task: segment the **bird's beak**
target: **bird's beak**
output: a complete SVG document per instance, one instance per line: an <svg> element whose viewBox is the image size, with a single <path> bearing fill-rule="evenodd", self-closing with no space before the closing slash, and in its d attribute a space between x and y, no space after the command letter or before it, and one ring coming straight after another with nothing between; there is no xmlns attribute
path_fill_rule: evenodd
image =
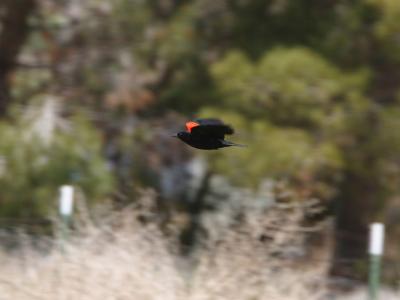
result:
<svg viewBox="0 0 400 300"><path fill-rule="evenodd" d="M173 137L177 138L178 137L177 134L174 134L170 136Z"/></svg>

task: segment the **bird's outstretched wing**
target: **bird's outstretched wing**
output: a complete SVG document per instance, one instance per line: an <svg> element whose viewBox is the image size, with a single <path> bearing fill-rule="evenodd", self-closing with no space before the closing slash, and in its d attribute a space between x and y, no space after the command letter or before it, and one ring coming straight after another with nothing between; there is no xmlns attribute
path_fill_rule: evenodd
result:
<svg viewBox="0 0 400 300"><path fill-rule="evenodd" d="M204 135L217 138L223 139L225 134L233 134L234 132L233 128L230 126L217 119L213 119L195 119L194 121L186 122L186 129L194 135Z"/></svg>

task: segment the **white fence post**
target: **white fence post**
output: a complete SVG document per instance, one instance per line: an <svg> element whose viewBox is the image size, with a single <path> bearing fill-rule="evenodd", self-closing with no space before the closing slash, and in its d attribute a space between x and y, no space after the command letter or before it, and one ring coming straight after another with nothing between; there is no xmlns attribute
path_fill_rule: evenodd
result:
<svg viewBox="0 0 400 300"><path fill-rule="evenodd" d="M384 237L385 231L384 224L380 223L372 223L370 226L369 247L368 251L370 256L369 277L369 300L377 300L378 298L379 283L380 279L381 259L383 253L384 245Z"/></svg>
<svg viewBox="0 0 400 300"><path fill-rule="evenodd" d="M73 210L74 194L74 190L73 186L69 185L64 185L60 187L59 204L59 212L61 217L62 223L62 239L65 240L68 238L70 224L71 222L71 217Z"/></svg>

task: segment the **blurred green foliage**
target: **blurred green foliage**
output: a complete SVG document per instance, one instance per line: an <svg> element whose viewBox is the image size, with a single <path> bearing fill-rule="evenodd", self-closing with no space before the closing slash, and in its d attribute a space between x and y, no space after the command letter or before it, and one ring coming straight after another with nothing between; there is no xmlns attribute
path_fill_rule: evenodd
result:
<svg viewBox="0 0 400 300"><path fill-rule="evenodd" d="M305 48L278 48L267 52L261 59L253 64L241 53L229 53L226 58L213 65L212 72L219 88L226 106L234 108L254 118L266 118L276 124L303 128L322 127L326 124L332 125L331 121L337 119L342 107L354 93L360 94L366 84L366 72L361 72L349 74L340 71L320 56Z"/></svg>
<svg viewBox="0 0 400 300"><path fill-rule="evenodd" d="M246 119L241 114L212 109L205 109L201 115L219 115L239 129L235 140L247 145L246 149L232 149L232 151L220 151L209 154L211 165L216 172L227 175L234 183L240 186L247 186L256 188L262 179L267 178L287 179L294 181L301 181L304 185L309 179L315 183L314 187L319 190L314 190L314 194L325 199L331 196L333 191L323 180L336 181L340 179L340 171L343 166L341 154L335 145L326 141L318 141L307 131L293 127L282 128L265 121ZM324 172L327 177L322 177ZM317 178L312 179L313 175Z"/></svg>
<svg viewBox="0 0 400 300"><path fill-rule="evenodd" d="M251 146L245 151L232 151L215 156L215 165L217 170L227 174L239 184L255 186L262 178L270 177L290 179L303 186L309 181L315 182L309 192L323 199L330 199L334 194L334 188L340 181L344 166L343 155L339 138L347 133L347 121L355 117L350 109L356 106L361 107L369 105L362 93L368 81L368 71L360 71L349 73L341 71L319 55L306 48L276 48L266 52L258 61L252 62L244 53L237 51L229 52L225 57L212 65L211 70L221 101L216 104L218 112L205 108L200 115L219 115L239 128L240 141Z"/></svg>
<svg viewBox="0 0 400 300"><path fill-rule="evenodd" d="M1 160L0 177L0 201L1 207L0 216L30 218L41 218L46 216L57 207L58 188L64 184L72 184L81 188L90 203L105 196L113 189L113 179L102 156L100 135L86 119L83 115L73 116L60 127L45 121L41 124L37 124L43 116L39 114L32 116L29 112L23 113L18 109L18 113L11 124L4 121L0 123L0 156Z"/></svg>
<svg viewBox="0 0 400 300"><path fill-rule="evenodd" d="M392 60L399 62L400 60L399 49L400 51L400 42L398 36L400 29L400 25L399 21L400 15L400 5L399 1L393 0L383 0L385 1L370 0L370 2L374 4L379 11L381 17L378 22L377 21L373 28L375 34L377 38L383 46L384 54L387 54L387 59Z"/></svg>
<svg viewBox="0 0 400 300"><path fill-rule="evenodd" d="M319 1L286 1L282 0L260 1L138 1L118 0L111 3L99 0L94 0L78 5L42 5L40 13L31 18L31 25L41 29L32 31L24 51L27 57L56 67L17 71L13 79L12 92L17 102L24 104L37 93L69 90L65 97L67 110L93 110L104 115L99 124L106 137L104 141L98 140L97 151L102 147L111 148L117 160L124 160L135 170L129 171L118 162L114 175L126 184L159 182L158 175L166 159L152 142L157 133L151 130L154 118L161 121L172 110L187 116L219 116L239 129L237 137L231 139L250 145L247 149L208 154L211 168L218 173L224 174L239 185L255 187L266 177L285 178L300 187L308 185L309 194L330 200L341 190L341 182L348 172L380 180L388 165L397 170L396 155L396 139L388 134L395 125L391 120L398 106L398 88L385 89L384 71L389 67L376 62L396 64L397 1L337 1L322 5ZM62 174L74 174L69 164L59 167ZM136 118L135 128L129 130L122 122ZM380 104L378 100L384 88L384 98L390 105ZM149 159L155 167L146 171L147 160L140 157ZM121 119L120 129L110 125ZM59 150L54 153L63 153L63 144L57 143ZM373 163L365 164L369 157L374 157ZM379 138L369 139L371 131ZM383 150L391 153L382 156ZM74 101L77 95L82 101ZM140 131L142 138L136 138Z"/></svg>

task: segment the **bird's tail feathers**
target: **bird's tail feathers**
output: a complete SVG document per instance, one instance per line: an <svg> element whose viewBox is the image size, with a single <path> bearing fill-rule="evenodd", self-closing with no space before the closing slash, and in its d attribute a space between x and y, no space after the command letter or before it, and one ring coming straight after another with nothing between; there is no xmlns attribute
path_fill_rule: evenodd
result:
<svg viewBox="0 0 400 300"><path fill-rule="evenodd" d="M220 141L224 144L222 145L229 146L234 146L243 147L247 147L247 145L239 144L224 140L222 140Z"/></svg>

